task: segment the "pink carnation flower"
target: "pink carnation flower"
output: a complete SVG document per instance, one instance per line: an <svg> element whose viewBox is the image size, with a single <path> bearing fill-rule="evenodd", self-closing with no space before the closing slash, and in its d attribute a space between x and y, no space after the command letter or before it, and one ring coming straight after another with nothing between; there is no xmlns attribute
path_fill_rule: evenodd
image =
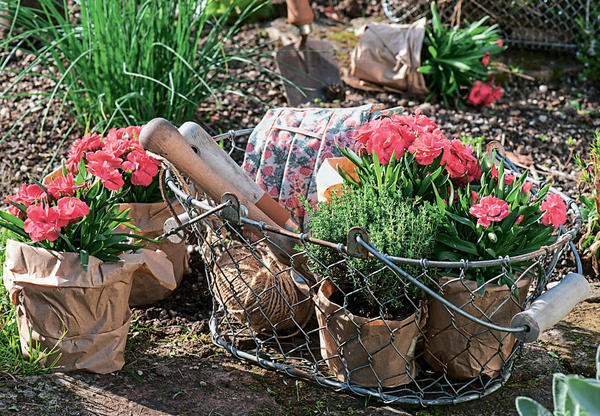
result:
<svg viewBox="0 0 600 416"><path fill-rule="evenodd" d="M548 225L552 224L556 229L562 225L566 222L566 213L567 209L566 205L562 199L558 194L549 194L546 198L541 204L541 210L545 212L542 218L542 222L544 225Z"/></svg>
<svg viewBox="0 0 600 416"><path fill-rule="evenodd" d="M492 222L499 222L509 215L509 207L508 203L501 199L491 196L486 196L481 199L479 204L473 205L470 208L469 212L478 219L477 225L480 225L484 227L489 227Z"/></svg>

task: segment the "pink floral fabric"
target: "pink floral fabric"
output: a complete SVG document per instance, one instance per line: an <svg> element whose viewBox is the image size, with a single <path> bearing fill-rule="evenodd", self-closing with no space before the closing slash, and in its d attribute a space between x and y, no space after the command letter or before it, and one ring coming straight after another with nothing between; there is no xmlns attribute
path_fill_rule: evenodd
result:
<svg viewBox="0 0 600 416"><path fill-rule="evenodd" d="M282 108L269 110L251 134L248 142L242 167L257 184L282 205L291 212L292 216L303 229L306 214L299 196L303 195L312 206L316 206L317 199L316 182L316 173L323 161L328 158L342 156L337 147L346 147L352 144L356 128L382 112L372 112L372 104L359 107L340 109L306 108L308 109Z"/></svg>

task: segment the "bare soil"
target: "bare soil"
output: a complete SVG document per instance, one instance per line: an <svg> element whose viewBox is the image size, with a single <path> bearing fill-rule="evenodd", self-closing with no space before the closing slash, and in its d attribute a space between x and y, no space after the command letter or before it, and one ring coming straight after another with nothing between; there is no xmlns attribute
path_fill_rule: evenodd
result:
<svg viewBox="0 0 600 416"><path fill-rule="evenodd" d="M212 343L208 322L212 306L198 254L193 252L192 272L170 299L146 308L136 308L127 346L126 365L121 371L106 375L87 374L56 374L26 377L0 373L0 414L39 415L316 415L500 415L515 414L514 399L521 394L532 397L547 407L552 407L551 385L553 372L578 373L589 377L594 375L594 351L600 340L600 291L596 276L590 276L596 290L589 299L576 307L573 312L534 343L525 345L507 384L498 391L484 398L459 405L427 408L388 405L364 398L337 392L238 360ZM518 63L529 73L546 78L532 81L516 75L505 76L504 96L489 108L444 109L439 103L423 103L422 98L384 93L369 93L346 87L344 101L317 105L348 106L379 102L389 107L401 105L410 110L420 106L423 112L435 119L449 137L485 137L485 141L500 140L520 166L529 168L534 176L554 180L566 193L576 196L576 176L572 155L584 152L593 138L593 130L600 127L600 91L595 87L578 81L573 57L519 52L503 57L507 62ZM0 98L0 137L7 136L0 144L0 195L7 195L28 178L38 178L53 162L53 154L64 155L69 142L83 133L81 127L75 127L63 145L63 138L72 125L72 118L59 108L49 107L45 121L47 129L40 130L45 109L39 107L34 97ZM252 127L260 120L266 108L235 96L225 96L218 102L208 101L199 107L196 118L215 132ZM334 21L325 14L328 2L320 0L316 8L322 22L316 32L339 45L339 60L344 65L356 40L351 33L351 16L338 7L341 21ZM251 74L266 82L256 85L256 93L273 106L285 105L282 86L262 74ZM251 43L267 29L267 23L248 26L239 36L239 42ZM18 85L21 92L50 91L53 85L27 78ZM9 70L21 70L31 61L30 55L16 54L8 65ZM547 67L550 59L565 67L559 79L549 79L547 69L553 74L557 66ZM0 74L2 90L16 78L14 72L6 71ZM360 4L364 10L381 18L378 2ZM572 262L566 258L559 265L561 272L572 266Z"/></svg>

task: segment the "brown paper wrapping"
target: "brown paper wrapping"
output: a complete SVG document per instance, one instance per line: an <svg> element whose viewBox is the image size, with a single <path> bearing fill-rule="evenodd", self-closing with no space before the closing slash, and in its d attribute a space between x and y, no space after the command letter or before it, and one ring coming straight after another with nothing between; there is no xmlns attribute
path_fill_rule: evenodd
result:
<svg viewBox="0 0 600 416"><path fill-rule="evenodd" d="M60 371L85 370L100 373L107 373L121 369L124 364L124 352L130 317L128 302L133 273L141 266L167 260L164 254L143 249L133 253L120 255L124 262L104 262L95 257L90 256L87 272L81 268L79 254L58 252L30 246L10 239L7 243L3 279L11 299L17 310L18 325L22 351L25 357L29 357L32 341L39 342L43 348L62 354L57 364ZM52 354L45 363L53 362L57 355Z"/></svg>
<svg viewBox="0 0 600 416"><path fill-rule="evenodd" d="M390 388L410 383L418 370L414 359L417 340L422 335L427 315L426 307L424 303L417 314L413 314L401 321L364 318L345 312L342 307L328 300L337 289L332 283L326 280L322 284L315 298L315 312L320 329L319 333L322 357L340 381L365 387L379 387L378 378L382 388ZM373 359L369 361L369 353Z"/></svg>
<svg viewBox="0 0 600 416"><path fill-rule="evenodd" d="M422 18L414 23L405 25L369 23L366 27L351 55L351 62L350 77L346 77L344 81L353 87L373 91L382 91L386 90L395 92L406 91L413 94L427 94L428 92L423 74L416 72L421 65L421 52L425 31L426 18Z"/></svg>
<svg viewBox="0 0 600 416"><path fill-rule="evenodd" d="M166 238L157 243L146 242L146 249L163 251L167 256L167 261L161 260L140 268L134 273L130 302L130 306L141 306L155 303L170 296L182 281L183 275L190 272L188 264L189 258L185 241L180 243L173 243ZM129 217L134 219L130 222L142 230L136 234L150 238L155 238L162 234L164 223L171 215L165 201L155 203L127 203L119 204L120 212L129 208ZM43 178L43 184L47 184L58 177L62 176L62 168L57 168ZM178 204L174 207L177 214L181 214L183 210L182 206ZM123 226L117 229L121 232L134 232L129 228ZM173 286L171 274L166 270L171 267L175 285L172 290L167 288Z"/></svg>
<svg viewBox="0 0 600 416"><path fill-rule="evenodd" d="M432 300L429 305L429 315L425 345L425 358L429 365L437 371L446 371L449 376L456 379L467 379L482 375L493 377L502 369L514 346L516 339L511 335L504 332L490 330L457 313L452 317L445 306L437 300ZM531 281L530 277L520 279L517 283L518 299L512 294L507 286L488 285L483 296L477 294L477 282L446 277L440 277L438 280L443 289L443 297L466 312L485 321L491 321L485 317L492 315L491 322L497 325L510 326L511 319L517 313L523 311L520 306L524 304Z"/></svg>
<svg viewBox="0 0 600 416"><path fill-rule="evenodd" d="M184 274L189 273L189 268L188 264L189 256L187 252L185 241L177 244L172 242L165 238L158 243L146 242L145 249L162 251L166 254L168 261L149 264L140 268L134 273L130 299L130 305L135 306L148 305L164 299L171 295L181 282ZM119 204L120 210L130 209L128 217L133 218L132 224L140 228L141 232L135 234L151 238L155 238L162 234L165 220L172 216L165 202L156 203L127 203ZM178 204L175 208L178 215L183 211L183 207ZM127 228L123 227L120 232L132 232ZM172 268L172 274L167 271Z"/></svg>

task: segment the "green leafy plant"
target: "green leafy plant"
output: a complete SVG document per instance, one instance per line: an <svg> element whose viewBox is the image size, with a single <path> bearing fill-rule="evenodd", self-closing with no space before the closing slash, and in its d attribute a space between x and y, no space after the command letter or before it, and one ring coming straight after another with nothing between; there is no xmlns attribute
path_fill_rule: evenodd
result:
<svg viewBox="0 0 600 416"><path fill-rule="evenodd" d="M333 195L330 202L319 203L316 211L306 204L309 215L308 227L312 237L337 243L345 243L349 229L355 226L364 228L368 233L371 244L383 253L394 256L422 258L431 254L438 229L441 225L442 217L437 207L424 202L418 203L413 200L398 200L394 194L385 190L378 191L370 187L343 188L341 192ZM383 268L381 262L373 257L365 259L350 257L346 260L349 268L339 261L343 258L337 251L327 247L311 244L308 248L311 256L309 262L312 271L329 277L341 287L358 289L366 286L374 297L369 297L364 293L365 300L375 309L378 301L384 304L399 307L403 304L403 293L408 290L411 297L419 297L415 287L411 285L410 289L406 289L400 277L389 269Z"/></svg>
<svg viewBox="0 0 600 416"><path fill-rule="evenodd" d="M435 205L445 218L438 230L433 258L443 261L488 260L529 253L556 241L556 229L567 221L567 206L558 194L549 193L549 184L533 193L533 183L527 181L526 174L516 177L505 169L504 162L494 165L495 152L482 153L479 145L475 154L474 149L457 139L449 140L432 120L416 112L414 116L400 115L370 121L357 129L354 146L356 153L347 149L341 150L355 166L349 172L337 166L344 183L353 189L367 188L395 196L398 201L425 201ZM512 273L505 273L501 266L471 269L466 277L482 284L494 279L500 284L513 285ZM527 263L513 264L509 266L523 271ZM442 272L452 274L452 270Z"/></svg>
<svg viewBox="0 0 600 416"><path fill-rule="evenodd" d="M220 92L244 95L241 85L258 81L234 75L230 69L236 65L252 65L261 68L254 60L263 53L259 47L245 49L231 41L244 19L263 6L259 4L245 8L233 24L227 26L227 21L236 5L232 3L220 17L213 19L206 13L208 6L198 9L198 2L190 0L167 1L151 0L140 2L134 0L112 1L82 0L76 8L68 9L67 4L53 0L40 0L42 12L19 6L19 2L0 2L0 12L14 17L12 22L21 30L0 43L0 49L14 45L36 56L27 68L15 76L13 83L1 94L9 96L15 85L27 76L50 78L57 85L51 93L42 93L39 98L46 101L48 108L57 100L74 113L79 124L85 126L137 125L159 116L178 122L191 119L199 103Z"/></svg>
<svg viewBox="0 0 600 416"><path fill-rule="evenodd" d="M582 207L581 212L585 225L584 233L579 242L579 247L582 252L583 258L590 262L593 269L597 274L600 270L599 264L600 254L600 226L598 213L600 205L600 130L596 130L594 139L591 144L589 150L589 156L586 158L580 155L575 157L576 164L580 170L578 185L579 196L578 201Z"/></svg>
<svg viewBox="0 0 600 416"><path fill-rule="evenodd" d="M240 16L248 8L255 9L249 14L247 14L247 21L253 22L271 17L275 12L274 6L270 4L270 0L265 0L258 2L254 0L217 0L207 4L206 7L207 8L206 12L208 16L215 18L230 13L230 17L229 21L233 23L236 17ZM265 3L261 8L256 9L256 5ZM233 5L233 12L228 11Z"/></svg>
<svg viewBox="0 0 600 416"><path fill-rule="evenodd" d="M480 160L482 172L480 180L474 183L468 183L465 188L457 188L456 198L446 203L446 214L450 221L445 222L443 231L438 237L438 243L435 253L435 259L457 261L465 258L471 261L492 259L529 253L557 241L550 221L559 222L547 218L546 212L552 210L552 214L561 217L560 222L566 220L566 208L557 194L549 197L558 207L546 207L544 202L551 185L547 185L538 191L535 196L531 192L532 184L527 181L527 175L523 174L518 178L506 171L502 160L498 168L482 156ZM512 273L502 273L502 267L474 268L470 273L470 278L477 281L479 285L501 274L497 284L512 287L514 283ZM521 272L527 263L509 265Z"/></svg>
<svg viewBox="0 0 600 416"><path fill-rule="evenodd" d="M520 416L591 416L600 415L600 346L596 354L596 365L597 371L596 378L584 378L578 375L566 375L559 373L554 374L553 383L554 414L532 399L523 396L517 397L515 402L517 410Z"/></svg>
<svg viewBox="0 0 600 416"><path fill-rule="evenodd" d="M600 83L600 6L593 2L589 2L590 9L588 15L575 18L575 21L579 29L579 33L576 39L578 44L577 59L584 64L584 68L580 76L596 83Z"/></svg>
<svg viewBox="0 0 600 416"><path fill-rule="evenodd" d="M140 231L129 223L128 210L120 211L118 204L119 192L110 190L103 185L101 179L92 175L82 162L76 177L67 171L66 164L62 169L62 175L46 185L41 184L23 185L18 194L8 197L8 201L11 205L8 212L0 210L0 226L10 230L14 239L29 244L51 250L79 253L82 267L86 271L90 255L105 261L122 261L118 256L121 252L141 247L140 240L150 240L144 237L117 232L118 227L128 227Z"/></svg>
<svg viewBox="0 0 600 416"><path fill-rule="evenodd" d="M430 93L426 100L430 100L434 95L439 95L447 106L455 106L459 104L465 99L474 82L488 79L488 66L490 57L499 53L504 49L499 41L500 35L497 25L485 26L487 16L476 22L468 24L465 28L450 27L442 24L434 1L431 5L432 17L432 28L426 28L426 36L424 40L425 58L422 65L418 71L425 74Z"/></svg>

